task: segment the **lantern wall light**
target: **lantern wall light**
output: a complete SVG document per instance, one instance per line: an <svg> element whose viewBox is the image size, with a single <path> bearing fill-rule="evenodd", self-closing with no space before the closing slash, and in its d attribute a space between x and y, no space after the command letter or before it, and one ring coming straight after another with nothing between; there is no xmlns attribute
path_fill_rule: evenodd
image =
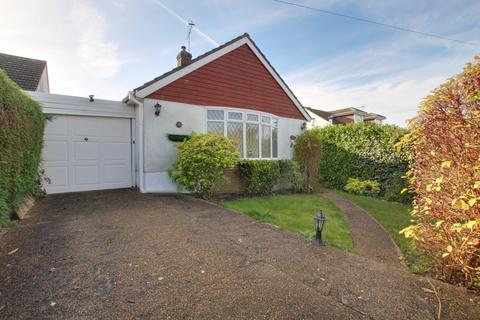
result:
<svg viewBox="0 0 480 320"><path fill-rule="evenodd" d="M154 106L155 112L155 116L157 116L158 117L161 111L162 105L157 102Z"/></svg>

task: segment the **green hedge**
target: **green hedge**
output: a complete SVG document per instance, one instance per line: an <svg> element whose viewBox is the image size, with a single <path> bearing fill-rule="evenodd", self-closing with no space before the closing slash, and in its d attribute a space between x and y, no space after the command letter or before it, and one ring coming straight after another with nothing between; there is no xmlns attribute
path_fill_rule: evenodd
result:
<svg viewBox="0 0 480 320"><path fill-rule="evenodd" d="M10 214L21 204L25 197L33 191L37 180L43 142L43 137L45 118L42 113L41 106L27 95L0 69L0 225L5 225L9 223Z"/></svg>
<svg viewBox="0 0 480 320"><path fill-rule="evenodd" d="M247 193L252 194L271 194L275 189L282 190L297 190L302 186L301 176L298 165L295 161L291 160L241 160L238 164L240 174L245 180Z"/></svg>
<svg viewBox="0 0 480 320"><path fill-rule="evenodd" d="M334 125L312 130L319 137L321 153L320 160L320 181L330 187L343 189L350 177L362 180L374 180L380 184L380 196L392 201L409 202L409 194L399 194L408 183L402 178L406 172L408 165L408 156L406 151L398 151L396 145L408 130L391 125L381 125L358 123L360 124Z"/></svg>

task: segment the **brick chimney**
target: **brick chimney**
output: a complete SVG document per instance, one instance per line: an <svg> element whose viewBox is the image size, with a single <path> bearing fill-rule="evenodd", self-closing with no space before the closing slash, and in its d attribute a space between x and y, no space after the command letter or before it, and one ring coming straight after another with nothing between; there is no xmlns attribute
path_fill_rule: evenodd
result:
<svg viewBox="0 0 480 320"><path fill-rule="evenodd" d="M177 66L183 66L187 65L191 62L192 58L192 54L187 51L185 46L182 46L181 49L180 53L178 54L176 58L177 60Z"/></svg>

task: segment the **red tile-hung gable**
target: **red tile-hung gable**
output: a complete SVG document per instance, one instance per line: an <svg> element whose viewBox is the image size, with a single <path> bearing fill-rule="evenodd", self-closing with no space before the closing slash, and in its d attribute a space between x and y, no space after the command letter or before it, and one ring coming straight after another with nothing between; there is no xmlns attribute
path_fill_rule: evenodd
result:
<svg viewBox="0 0 480 320"><path fill-rule="evenodd" d="M216 106L245 108L269 113L283 117L298 119L305 119L293 102L253 52L247 45L243 45L220 57L171 83L148 96L147 98L185 103L204 106Z"/></svg>

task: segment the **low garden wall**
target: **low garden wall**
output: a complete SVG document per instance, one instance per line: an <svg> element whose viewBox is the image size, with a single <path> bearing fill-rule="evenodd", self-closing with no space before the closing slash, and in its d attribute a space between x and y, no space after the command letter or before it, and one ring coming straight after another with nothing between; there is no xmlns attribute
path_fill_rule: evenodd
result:
<svg viewBox="0 0 480 320"><path fill-rule="evenodd" d="M40 105L27 95L0 69L0 226L9 224L11 213L19 207L27 196L33 193L38 186L38 174L41 155L45 119Z"/></svg>

